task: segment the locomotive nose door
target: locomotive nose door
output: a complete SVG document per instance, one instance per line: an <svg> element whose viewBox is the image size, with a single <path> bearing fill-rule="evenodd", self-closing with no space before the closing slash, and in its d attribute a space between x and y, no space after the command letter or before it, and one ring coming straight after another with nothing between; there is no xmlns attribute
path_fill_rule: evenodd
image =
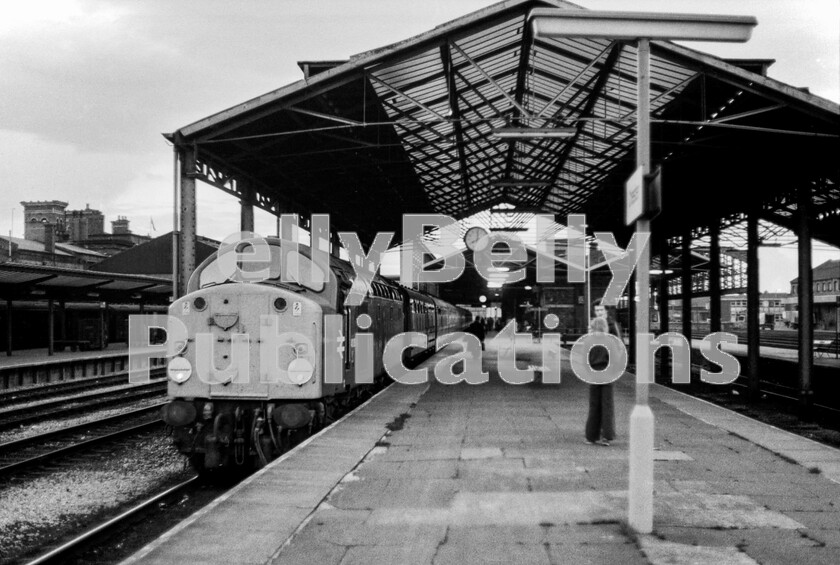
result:
<svg viewBox="0 0 840 565"><path fill-rule="evenodd" d="M231 292L216 296L211 300L208 322L213 340L212 347L212 364L209 370L211 379L210 396L268 398L268 385L260 382L259 375L253 373L253 349L259 337L259 317L266 307L264 297L245 292L239 287L239 292Z"/></svg>

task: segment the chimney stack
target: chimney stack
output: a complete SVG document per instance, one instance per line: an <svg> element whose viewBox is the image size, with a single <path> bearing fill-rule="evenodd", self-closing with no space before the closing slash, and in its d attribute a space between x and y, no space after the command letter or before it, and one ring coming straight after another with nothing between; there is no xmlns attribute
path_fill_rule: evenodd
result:
<svg viewBox="0 0 840 565"><path fill-rule="evenodd" d="M112 224L112 232L114 235L119 234L131 234L129 227L129 220L124 216L118 216L117 220L111 222Z"/></svg>
<svg viewBox="0 0 840 565"><path fill-rule="evenodd" d="M46 223L43 225L44 229L44 238L45 252L51 254L55 254L55 228L56 228L55 224Z"/></svg>

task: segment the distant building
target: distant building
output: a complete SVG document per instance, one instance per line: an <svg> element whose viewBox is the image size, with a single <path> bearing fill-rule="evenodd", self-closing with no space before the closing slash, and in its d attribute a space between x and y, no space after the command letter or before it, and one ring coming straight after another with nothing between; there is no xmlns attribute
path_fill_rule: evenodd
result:
<svg viewBox="0 0 840 565"><path fill-rule="evenodd" d="M6 236L0 236L0 263L10 262L33 265L48 265L69 268L86 269L107 257L98 252L66 243L56 243L53 236L49 235L52 230L53 226L45 223L45 231L47 235L47 243Z"/></svg>
<svg viewBox="0 0 840 565"><path fill-rule="evenodd" d="M828 260L812 269L813 293L813 321L815 329L837 329L838 311L838 296L840 296L840 260ZM799 286L799 277L791 279L791 298L786 301L786 309L792 322L798 323L798 306L797 293Z"/></svg>
<svg viewBox="0 0 840 565"><path fill-rule="evenodd" d="M726 324L745 324L747 320L747 294L730 294L721 296L721 323ZM789 298L789 294L764 292L759 295L759 318L762 323L768 322L768 315L772 316L772 323L783 323L785 319L785 300ZM709 323L711 315L710 302L710 297L692 297L692 323ZM679 321L682 317L682 300L671 300L669 304L669 319Z"/></svg>
<svg viewBox="0 0 840 565"><path fill-rule="evenodd" d="M129 228L129 220L123 216L119 216L117 220L111 222L112 226L112 233L102 233L90 235L86 240L80 241L75 243L89 249L97 251L107 256L111 256L120 253L137 245L148 242L151 238L147 236L132 233Z"/></svg>
<svg viewBox="0 0 840 565"><path fill-rule="evenodd" d="M45 243L47 235L45 225L53 226L53 233L63 233L65 230L65 210L68 204L67 202L54 200L52 201L44 201L22 202L24 210L24 239L29 241Z"/></svg>
<svg viewBox="0 0 840 565"><path fill-rule="evenodd" d="M785 293L777 293L765 292L760 294L759 299L759 313L761 322L769 321L767 315L772 315L773 322L784 322L784 312L785 310L783 301L790 296ZM734 322L746 322L747 318L747 294L739 294L737 295L726 295L721 297L721 313L722 319Z"/></svg>
<svg viewBox="0 0 840 565"><path fill-rule="evenodd" d="M83 263L87 265L150 240L150 237L132 233L129 227L129 220L122 215L112 222L112 233L104 233L105 218L101 211L93 209L88 205L82 210L67 210L68 202L54 201L29 201L21 202L24 208L24 240L43 243L47 254L57 244L88 250L94 253L72 252L77 256L85 257ZM62 262L59 257L55 262Z"/></svg>
<svg viewBox="0 0 840 565"><path fill-rule="evenodd" d="M98 210L91 209L87 204L85 210L69 210L65 212L65 233L69 241L78 242L87 240L90 236L104 233L104 215Z"/></svg>

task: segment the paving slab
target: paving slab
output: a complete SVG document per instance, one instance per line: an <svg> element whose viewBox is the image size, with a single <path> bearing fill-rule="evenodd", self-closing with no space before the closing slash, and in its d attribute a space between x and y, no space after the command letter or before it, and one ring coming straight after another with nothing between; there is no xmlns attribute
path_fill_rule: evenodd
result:
<svg viewBox="0 0 840 565"><path fill-rule="evenodd" d="M652 563L657 564L684 565L691 565L699 563L715 563L721 565L760 565L756 561L735 547L724 547L693 545L665 541L653 536L646 535L639 538L639 545L646 558Z"/></svg>

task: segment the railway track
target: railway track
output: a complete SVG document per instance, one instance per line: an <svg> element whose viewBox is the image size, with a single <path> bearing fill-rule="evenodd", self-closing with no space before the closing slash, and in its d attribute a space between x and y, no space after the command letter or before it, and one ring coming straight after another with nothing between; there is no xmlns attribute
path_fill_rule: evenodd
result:
<svg viewBox="0 0 840 565"><path fill-rule="evenodd" d="M124 371L103 375L74 379L52 383L43 384L0 391L0 405L7 405L33 401L41 399L76 393L82 391L119 385L123 383L128 383L128 373ZM166 376L164 367L150 369L150 375L152 379Z"/></svg>
<svg viewBox="0 0 840 565"><path fill-rule="evenodd" d="M79 556L95 547L104 540L141 522L168 502L180 499L192 492L200 486L200 479L196 476L169 488L144 500L110 519L88 530L82 534L62 544L28 563L30 565L64 564L72 562Z"/></svg>
<svg viewBox="0 0 840 565"><path fill-rule="evenodd" d="M64 398L26 404L0 411L0 431L5 430L40 421L65 417L97 410L101 408L125 404L139 400L165 395L167 383L165 379L158 379L149 383L134 385L128 385L115 389L85 393L78 395Z"/></svg>
<svg viewBox="0 0 840 565"><path fill-rule="evenodd" d="M11 474L45 463L94 446L163 427L163 423L158 419L157 414L164 402L151 406L77 425L0 444L0 476Z"/></svg>
<svg viewBox="0 0 840 565"><path fill-rule="evenodd" d="M82 563L115 563L121 561L162 534L183 519L207 504L240 481L221 484L211 483L196 476L148 498L104 522L57 546L26 564L35 565ZM344 419L382 388L377 389L357 398L352 408L343 412L328 428ZM306 438L299 438L282 457L288 457ZM182 508L176 501L184 502Z"/></svg>
<svg viewBox="0 0 840 565"><path fill-rule="evenodd" d="M797 389L769 381L759 380L759 393L767 395L779 399L792 405L797 405L800 401ZM834 419L834 421L840 423L840 405L833 406L816 402L811 404L812 407L822 412L826 415ZM740 376L730 386L734 387L739 390L749 391L748 380L746 376Z"/></svg>
<svg viewBox="0 0 840 565"><path fill-rule="evenodd" d="M759 402L749 401L749 385L747 375L742 375L729 385L709 385L698 382L700 365L692 363L692 383L688 385L675 385L667 378L657 377L657 382L685 393L799 435L836 447L840 447L840 401L831 395L816 395L808 413L803 413L798 389L784 384L763 379L759 379ZM657 360L658 371L660 376L659 367L661 361Z"/></svg>
<svg viewBox="0 0 840 565"><path fill-rule="evenodd" d="M773 347L784 349L798 349L798 332L794 330L781 329L779 330L760 330L760 346ZM814 333L814 340L824 340L829 341L834 339L837 335L832 331L816 330ZM740 344L747 344L747 334L746 330L738 329L727 331L736 335ZM698 329L692 329L692 339L702 339L709 333L708 330ZM679 331L679 326L677 326L675 331Z"/></svg>

